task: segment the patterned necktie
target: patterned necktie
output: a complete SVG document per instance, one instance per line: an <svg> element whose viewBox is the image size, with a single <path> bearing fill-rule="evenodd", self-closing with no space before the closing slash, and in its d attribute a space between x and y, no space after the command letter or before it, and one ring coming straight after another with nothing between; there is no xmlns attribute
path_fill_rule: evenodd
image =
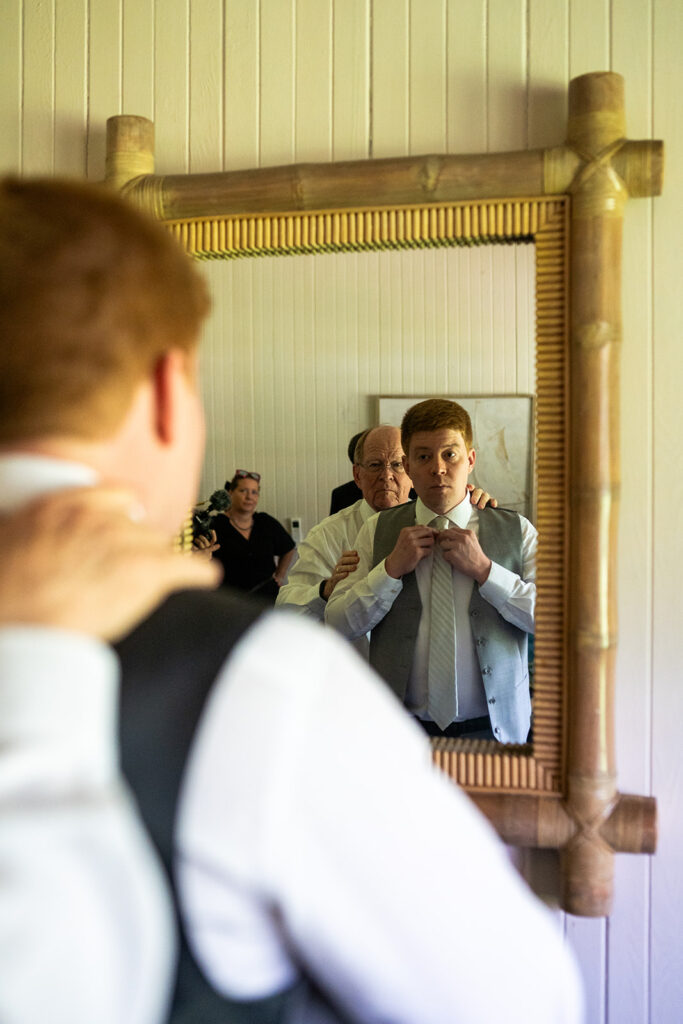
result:
<svg viewBox="0 0 683 1024"><path fill-rule="evenodd" d="M455 617L452 576L452 567L445 560L439 544L435 544L433 555L431 590L429 650L428 671L428 713L441 729L445 729L455 719L457 711L456 694L455 629ZM444 516L437 516L429 525L435 529L440 530L448 528L449 520Z"/></svg>

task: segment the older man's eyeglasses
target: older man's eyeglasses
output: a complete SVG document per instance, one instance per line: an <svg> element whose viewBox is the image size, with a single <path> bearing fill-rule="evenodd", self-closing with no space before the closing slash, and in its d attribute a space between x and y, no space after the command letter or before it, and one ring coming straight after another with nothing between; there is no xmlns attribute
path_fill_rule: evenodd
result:
<svg viewBox="0 0 683 1024"><path fill-rule="evenodd" d="M384 461L376 460L372 460L366 463L359 463L359 465L371 474L376 475L386 469L391 473L395 475L401 475L405 472L402 460Z"/></svg>

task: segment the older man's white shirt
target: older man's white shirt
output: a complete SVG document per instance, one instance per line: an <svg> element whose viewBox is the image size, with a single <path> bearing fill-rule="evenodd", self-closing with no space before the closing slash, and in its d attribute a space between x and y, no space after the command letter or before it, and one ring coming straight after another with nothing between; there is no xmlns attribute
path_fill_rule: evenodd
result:
<svg viewBox="0 0 683 1024"><path fill-rule="evenodd" d="M323 622L326 602L320 595L320 584L330 578L343 552L355 549L355 541L361 527L375 512L365 499L360 499L353 504L326 518L311 528L298 548L298 559L289 572L287 584L280 589L276 602L278 606L290 606Z"/></svg>
<svg viewBox="0 0 683 1024"><path fill-rule="evenodd" d="M287 607L320 621L324 621L326 601L320 595L321 584L330 579L343 551L354 550L357 536L363 524L375 514L368 502L362 498L353 504L326 518L311 528L303 542L298 546L298 559L289 571L287 584L278 592L276 607ZM360 655L367 660L369 647L368 637L364 635L354 640L353 645Z"/></svg>

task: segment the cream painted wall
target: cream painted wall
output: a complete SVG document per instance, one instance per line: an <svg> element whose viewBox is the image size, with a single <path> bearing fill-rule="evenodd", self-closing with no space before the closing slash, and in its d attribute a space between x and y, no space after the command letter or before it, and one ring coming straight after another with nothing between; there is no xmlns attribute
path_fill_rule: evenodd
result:
<svg viewBox="0 0 683 1024"><path fill-rule="evenodd" d="M610 69L625 74L629 136L665 138L668 158L663 197L629 203L625 223L622 384L622 472L616 734L621 790L658 795L661 845L655 858L619 856L614 914L609 921L560 919L580 959L586 984L589 1024L675 1024L683 1015L682 912L683 791L679 735L683 712L678 581L683 573L683 534L678 524L681 495L680 335L682 330L680 218L683 189L683 133L681 119L683 7L677 0L160 0L4 0L0 6L0 168L24 173L103 174L105 119L116 112L144 114L156 120L158 171L201 171L290 162L451 151L501 150L554 144L562 141L568 78L588 71Z"/></svg>

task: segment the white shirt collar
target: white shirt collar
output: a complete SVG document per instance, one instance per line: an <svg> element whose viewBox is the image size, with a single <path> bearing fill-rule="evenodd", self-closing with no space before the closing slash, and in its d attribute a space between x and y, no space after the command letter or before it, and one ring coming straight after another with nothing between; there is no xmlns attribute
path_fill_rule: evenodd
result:
<svg viewBox="0 0 683 1024"><path fill-rule="evenodd" d="M364 523L372 516L376 514L374 510L363 497L360 501L360 505L359 512L360 510L361 521Z"/></svg>
<svg viewBox="0 0 683 1024"><path fill-rule="evenodd" d="M93 469L82 464L45 456L32 454L8 454L0 456L0 507L9 510L27 502L43 493L73 487L92 485L97 479L97 475Z"/></svg>
<svg viewBox="0 0 683 1024"><path fill-rule="evenodd" d="M472 506L470 500L470 495L468 491L460 503L446 513L443 513L451 522L462 528L466 528L470 520L472 512ZM420 525L429 525L435 517L440 514L432 511L418 498L416 502L416 523Z"/></svg>

